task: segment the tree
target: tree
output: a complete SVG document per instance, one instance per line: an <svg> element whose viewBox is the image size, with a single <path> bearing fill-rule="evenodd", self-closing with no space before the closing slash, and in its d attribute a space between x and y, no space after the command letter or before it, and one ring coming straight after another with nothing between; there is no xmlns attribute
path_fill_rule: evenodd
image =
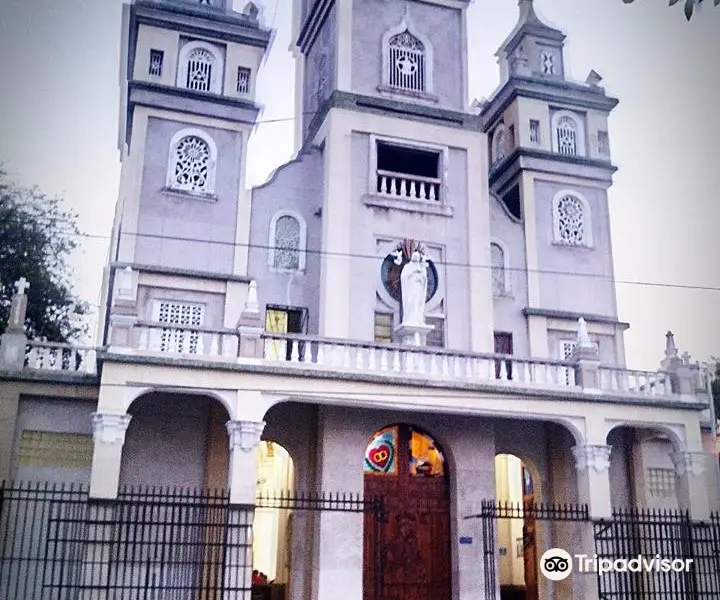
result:
<svg viewBox="0 0 720 600"><path fill-rule="evenodd" d="M0 165L0 333L7 327L11 299L15 291L15 282L24 276L29 282L27 313L25 325L29 337L59 342L75 339L86 332L87 326L82 323L82 316L88 314L89 306L74 294L71 282L71 270L67 262L76 246L76 236L80 234L75 213L64 208L62 198L45 196L38 188L24 188L10 181Z"/></svg>
<svg viewBox="0 0 720 600"><path fill-rule="evenodd" d="M694 12L695 6L699 4L705 0L684 0L684 13L688 21L690 20ZM669 0L669 5L673 6L682 0ZM713 0L714 6L720 6L720 0ZM623 0L626 4L632 3L636 0Z"/></svg>

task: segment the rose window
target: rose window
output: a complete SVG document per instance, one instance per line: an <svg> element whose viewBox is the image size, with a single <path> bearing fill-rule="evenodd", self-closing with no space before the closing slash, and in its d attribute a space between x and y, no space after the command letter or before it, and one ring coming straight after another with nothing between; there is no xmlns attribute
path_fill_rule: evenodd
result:
<svg viewBox="0 0 720 600"><path fill-rule="evenodd" d="M179 141L176 150L176 158L174 182L176 187L190 191L203 191L207 188L208 180L208 170L210 159L210 151L206 142L197 136L188 136Z"/></svg>
<svg viewBox="0 0 720 600"><path fill-rule="evenodd" d="M565 196L558 202L557 211L559 242L570 245L584 245L585 241L584 207L580 200L572 196Z"/></svg>

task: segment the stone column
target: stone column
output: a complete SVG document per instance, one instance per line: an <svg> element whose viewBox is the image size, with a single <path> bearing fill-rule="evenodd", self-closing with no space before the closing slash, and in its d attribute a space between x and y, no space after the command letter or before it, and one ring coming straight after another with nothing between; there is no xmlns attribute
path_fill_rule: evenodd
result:
<svg viewBox="0 0 720 600"><path fill-rule="evenodd" d="M707 476L705 476L707 455L703 452L680 451L673 453L671 457L675 466L677 477L677 491L679 507L684 510L688 510L691 518L695 520L707 520L710 516L709 493Z"/></svg>
<svg viewBox="0 0 720 600"><path fill-rule="evenodd" d="M90 484L90 497L98 499L113 499L117 497L118 491L123 448L126 431L131 419L130 414L93 413L93 428L94 446Z"/></svg>
<svg viewBox="0 0 720 600"><path fill-rule="evenodd" d="M223 600L250 600L250 589L252 569L252 528L257 485L257 471L258 449L265 423L254 421L229 421L226 425L229 436L229 477L230 503L228 519L228 527L225 542L225 566L223 586Z"/></svg>
<svg viewBox="0 0 720 600"><path fill-rule="evenodd" d="M592 520L612 517L609 474L611 446L599 444L595 445L579 445L572 448L577 470L578 496L578 503L588 505L591 522L577 524L573 536L577 541L577 546L569 553L574 554L578 553L592 557L595 553L595 540ZM597 576L593 573L573 574L572 581L572 593L570 597L591 600L598 600Z"/></svg>

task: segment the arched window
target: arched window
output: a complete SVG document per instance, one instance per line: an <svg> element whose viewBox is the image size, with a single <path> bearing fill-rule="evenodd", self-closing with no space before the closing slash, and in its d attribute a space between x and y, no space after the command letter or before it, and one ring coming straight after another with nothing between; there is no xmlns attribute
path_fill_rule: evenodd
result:
<svg viewBox="0 0 720 600"><path fill-rule="evenodd" d="M499 162L507 156L507 150L508 142L507 134L504 124L498 125L493 133L491 146L492 156L492 164Z"/></svg>
<svg viewBox="0 0 720 600"><path fill-rule="evenodd" d="M553 203L554 242L570 246L581 246L590 247L592 243L592 237L591 218L589 205L583 197L575 192L563 191L555 196Z"/></svg>
<svg viewBox="0 0 720 600"><path fill-rule="evenodd" d="M553 116L552 125L553 148L555 152L567 156L585 156L585 148L584 133L581 121L577 116L567 111L560 111Z"/></svg>
<svg viewBox="0 0 720 600"><path fill-rule="evenodd" d="M216 147L212 139L202 131L193 129L179 131L170 142L167 176L167 188L198 194L214 194L216 158Z"/></svg>
<svg viewBox="0 0 720 600"><path fill-rule="evenodd" d="M269 258L269 266L274 269L283 271L304 270L305 266L306 236L306 224L300 215L289 212L282 212L275 215L270 223Z"/></svg>
<svg viewBox="0 0 720 600"><path fill-rule="evenodd" d="M405 18L400 25L385 33L383 37L383 84L391 89L423 94L432 93L432 48L428 40L414 32L412 27Z"/></svg>
<svg viewBox="0 0 720 600"><path fill-rule="evenodd" d="M183 46L180 52L177 85L190 90L220 94L222 90L222 79L223 63L221 55L215 47L204 42L189 42Z"/></svg>
<svg viewBox="0 0 720 600"><path fill-rule="evenodd" d="M508 293L506 259L506 254L504 249L499 243L493 242L490 246L491 270L493 296L501 296Z"/></svg>

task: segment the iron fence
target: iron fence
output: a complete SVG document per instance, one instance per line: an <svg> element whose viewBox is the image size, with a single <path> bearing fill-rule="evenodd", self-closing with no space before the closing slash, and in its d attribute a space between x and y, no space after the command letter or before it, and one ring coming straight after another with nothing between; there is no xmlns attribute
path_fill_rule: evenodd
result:
<svg viewBox="0 0 720 600"><path fill-rule="evenodd" d="M595 521L594 526L595 548L598 560L610 561L620 567L597 575L600 600L621 600L639 598L663 600L720 599L720 515L714 514L705 522L692 521L687 511L635 509L614 510L612 519Z"/></svg>
<svg viewBox="0 0 720 600"><path fill-rule="evenodd" d="M85 487L44 484L4 484L0 485L0 598L11 600L74 600L101 595L119 600L219 600L252 592L252 524L255 509L279 509L291 512L304 510L337 513L361 513L382 515L382 498L366 499L356 494L264 494L252 505L232 504L226 490L148 488L126 488L113 500L91 500ZM382 568L378 556L377 569ZM382 524L383 518L373 519Z"/></svg>

